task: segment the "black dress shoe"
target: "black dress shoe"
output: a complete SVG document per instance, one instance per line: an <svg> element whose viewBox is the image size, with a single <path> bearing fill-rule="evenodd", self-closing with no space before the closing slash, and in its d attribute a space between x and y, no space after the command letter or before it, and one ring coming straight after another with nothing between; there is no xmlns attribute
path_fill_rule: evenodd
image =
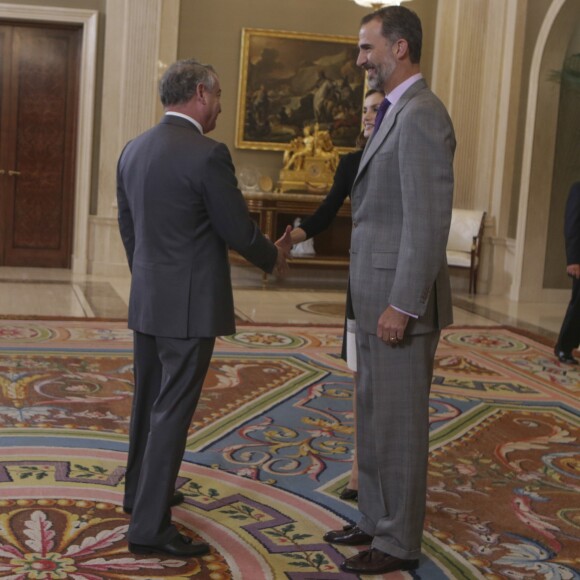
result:
<svg viewBox="0 0 580 580"><path fill-rule="evenodd" d="M185 498L183 493L178 491L176 491L173 495L170 502L170 507L173 507L182 503L184 503L183 502ZM132 507L129 507L123 506L123 511L127 514L131 514L132 512Z"/></svg>
<svg viewBox="0 0 580 580"><path fill-rule="evenodd" d="M327 532L323 537L326 542L334 544L347 545L359 545L370 544L374 537L359 529L356 525L351 524L343 527L343 530L336 530Z"/></svg>
<svg viewBox="0 0 580 580"><path fill-rule="evenodd" d="M345 487L341 493L340 492L339 498L343 500L351 500L355 501L358 500L358 490Z"/></svg>
<svg viewBox="0 0 580 580"><path fill-rule="evenodd" d="M554 353L560 363L576 365L578 364L578 359L574 358L571 352L566 352L561 350L555 349Z"/></svg>
<svg viewBox="0 0 580 580"><path fill-rule="evenodd" d="M147 545L137 544L129 542L129 551L134 554L145 555L153 553L178 557L192 557L201 556L209 553L210 549L208 544L201 542L194 542L188 537L180 534L172 540L164 544L154 545Z"/></svg>
<svg viewBox="0 0 580 580"><path fill-rule="evenodd" d="M417 568L419 564L418 560L410 560L397 558L379 550L372 548L371 549L360 552L360 553L345 560L340 566L342 570L350 573L361 574L382 574L400 570L413 570Z"/></svg>

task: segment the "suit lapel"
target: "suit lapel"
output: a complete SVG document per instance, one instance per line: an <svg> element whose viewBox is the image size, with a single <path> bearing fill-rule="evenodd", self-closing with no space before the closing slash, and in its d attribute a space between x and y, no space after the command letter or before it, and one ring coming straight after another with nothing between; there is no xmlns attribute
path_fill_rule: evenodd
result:
<svg viewBox="0 0 580 580"><path fill-rule="evenodd" d="M356 178L353 187L357 184L366 167L374 155L388 136L392 129L396 121L398 114L415 95L418 91L427 87L426 83L424 79L420 79L412 85L400 98L390 111L388 111L379 128L367 143L363 153Z"/></svg>

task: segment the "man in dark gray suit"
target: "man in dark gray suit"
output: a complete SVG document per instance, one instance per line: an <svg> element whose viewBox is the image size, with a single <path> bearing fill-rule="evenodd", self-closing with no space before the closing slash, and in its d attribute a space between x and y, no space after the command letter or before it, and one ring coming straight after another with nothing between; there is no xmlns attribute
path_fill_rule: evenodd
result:
<svg viewBox="0 0 580 580"><path fill-rule="evenodd" d="M428 88L420 72L422 33L419 17L406 7L388 6L365 17L360 24L358 64L367 70L369 87L385 91L382 123L377 116L374 134L365 148L351 195L353 226L351 242L350 284L357 327L358 385L357 398L360 520L357 525L326 533L325 540L338 544L371 544L370 548L342 562L343 570L360 574L380 574L397 570L410 570L418 567L425 510L429 423L429 396L435 352L441 329L452 322L452 307L446 253L452 206L455 139L452 124L444 106Z"/></svg>
<svg viewBox="0 0 580 580"><path fill-rule="evenodd" d="M160 82L160 97L166 113L159 124L127 144L118 163L118 190L119 226L132 275L129 308L129 326L134 332L135 388L131 420L124 502L125 511L132 514L128 535L130 552L141 554L158 553L181 557L199 556L209 552L209 546L180 534L171 522L170 507L185 499L174 487L185 449L187 434L210 362L216 336L235 333L233 300L228 255L229 246L266 272L284 269L291 246L289 233L274 244L264 237L250 218L237 182L227 147L205 136L215 125L221 109L219 80L213 68L193 60L184 60L170 65Z"/></svg>
<svg viewBox="0 0 580 580"><path fill-rule="evenodd" d="M576 182L571 187L566 204L564 226L566 255L567 261L567 272L572 281L572 295L561 328L554 352L559 361L565 364L577 365L578 361L573 355L573 351L579 347L580 343L580 182Z"/></svg>

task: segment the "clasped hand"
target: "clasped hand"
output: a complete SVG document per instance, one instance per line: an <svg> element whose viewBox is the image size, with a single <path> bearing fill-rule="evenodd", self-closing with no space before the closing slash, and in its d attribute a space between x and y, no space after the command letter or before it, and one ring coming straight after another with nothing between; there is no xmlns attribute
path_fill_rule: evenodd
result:
<svg viewBox="0 0 580 580"><path fill-rule="evenodd" d="M275 243L278 250L278 254L275 267L276 275L283 278L288 272L289 268L286 260L290 257L290 253L293 246L291 235L292 226L288 225L283 234Z"/></svg>
<svg viewBox="0 0 580 580"><path fill-rule="evenodd" d="M405 331L409 318L409 316L399 311L391 306L389 306L381 315L378 322L377 331L377 336L385 342L393 346L395 346L403 340Z"/></svg>

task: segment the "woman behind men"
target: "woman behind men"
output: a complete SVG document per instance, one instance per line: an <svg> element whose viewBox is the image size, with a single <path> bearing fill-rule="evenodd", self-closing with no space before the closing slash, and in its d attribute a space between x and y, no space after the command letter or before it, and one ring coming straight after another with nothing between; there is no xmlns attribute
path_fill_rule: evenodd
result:
<svg viewBox="0 0 580 580"><path fill-rule="evenodd" d="M376 115L379 107L385 96L383 92L371 89L366 93L363 105L362 130L356 142L358 150L342 157L337 168L331 190L314 214L291 231L291 239L294 244L302 242L324 231L330 224L351 191L366 142L373 132ZM347 290L345 331L343 339L342 358L346 360L349 368L354 374L354 393L356 393L356 360L355 323L349 288ZM355 450L349 482L340 495L341 499L358 499L358 467ZM355 413L356 405L352 407Z"/></svg>

